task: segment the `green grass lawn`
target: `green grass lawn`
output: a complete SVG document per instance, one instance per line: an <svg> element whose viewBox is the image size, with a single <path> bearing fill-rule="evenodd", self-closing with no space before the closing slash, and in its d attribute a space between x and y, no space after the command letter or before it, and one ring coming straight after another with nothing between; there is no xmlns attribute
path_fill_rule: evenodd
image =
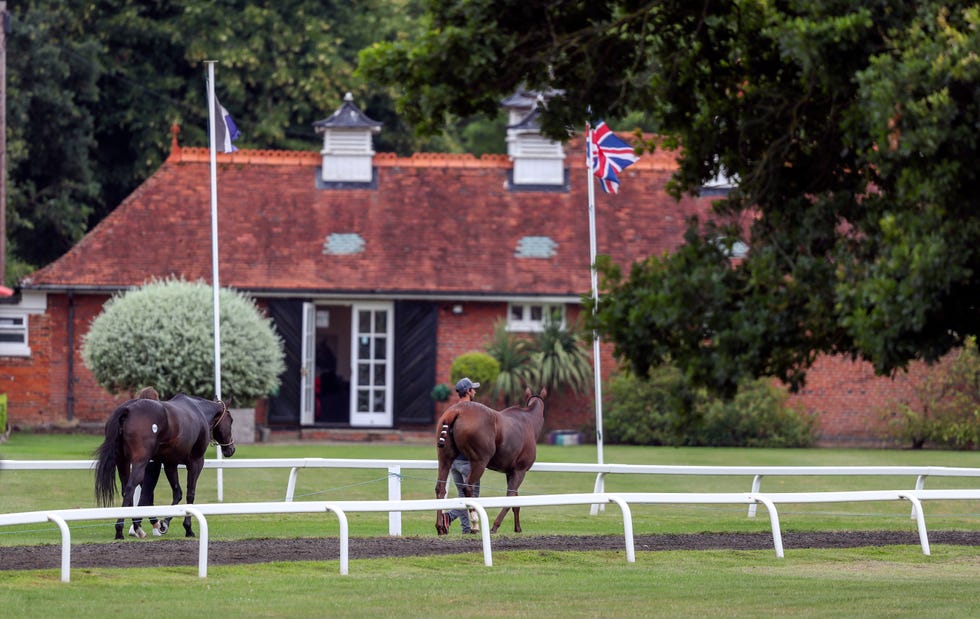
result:
<svg viewBox="0 0 980 619"><path fill-rule="evenodd" d="M349 576L339 576L337 561L209 567L207 579L198 579L196 566L127 570L76 568L69 584L59 582L59 570L0 572L0 605L4 617L102 617L111 612L140 617L186 617L220 613L253 617L500 617L777 616L824 617L980 617L980 548L933 545L931 557L922 555L918 546L832 550L795 549L779 560L770 551L638 552L636 564L626 564L623 552L494 552L494 566L484 567L481 554L377 560L352 560ZM606 463L698 465L844 465L980 467L980 454L971 452L813 449L803 450L693 449L605 446ZM95 506L92 471L0 471L0 512ZM916 530L907 504L899 502L787 506L780 510L783 530ZM636 506L633 515L636 534L656 533L770 531L764 508L750 520L744 506ZM395 459L435 459L435 447L397 444L271 444L241 445L235 458L302 457ZM321 516L294 515L209 518L212 540L258 537L336 536L336 520ZM296 500L387 499L385 470L301 470L296 491ZM615 506L591 517L586 506L522 509L523 534L622 534L622 517ZM95 436L14 434L0 449L0 459L88 459L100 440ZM606 478L607 491L749 491L751 477L614 475ZM224 473L224 501L279 501L284 495L289 470L229 470ZM762 490L791 491L913 488L914 477L806 477L766 477ZM928 529L980 530L980 506L970 501L925 503ZM588 474L529 473L521 494L591 491L595 477ZM6 545L61 543L56 526L0 527L0 562ZM540 446L538 460L551 462L596 462L595 446ZM350 514L351 536L386 536L386 514ZM112 522L72 523L72 543L110 542ZM433 497L434 476L431 471L405 471L403 498ZM432 513L403 512L404 535L434 536ZM930 477L926 488L980 488L980 479ZM206 471L199 487L198 502L216 501L216 472ZM483 495L503 495L503 476L489 472L483 483Z"/></svg>

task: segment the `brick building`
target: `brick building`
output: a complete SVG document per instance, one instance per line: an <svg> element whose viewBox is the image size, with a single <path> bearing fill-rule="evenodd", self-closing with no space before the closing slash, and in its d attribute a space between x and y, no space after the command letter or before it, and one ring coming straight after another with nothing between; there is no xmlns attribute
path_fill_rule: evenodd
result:
<svg viewBox="0 0 980 619"><path fill-rule="evenodd" d="M422 153L407 158L373 152L372 135L382 129L347 100L331 117L314 124L324 141L321 152L244 150L217 156L220 284L250 294L271 317L286 345L287 365L278 394L257 403L257 423L273 428L297 430L304 436L323 436L330 428L429 429L442 405L429 398L435 384L448 382L451 363L459 354L482 348L500 319L515 333L540 329L544 315L556 310L569 324L577 320L580 298L590 290L588 183L582 138L563 146L545 139L537 130L533 98L519 94L503 103L511 111L507 155L482 156ZM171 153L163 165L68 253L24 280L13 297L0 300L0 318L7 330L0 344L0 392L8 393L10 423L26 427L82 424L98 428L124 394L114 397L98 386L80 359L81 338L109 296L158 277L211 281L209 149L181 147L174 127ZM663 190L675 166L670 152L657 152L625 170L619 195L596 195L597 250L623 265L671 249L681 241L687 217L709 212L711 195L674 201ZM827 443L871 444L881 437L880 403L903 394L907 385L874 377L865 365L824 358L797 400L821 415L820 430ZM564 397L550 401L545 429L589 427L593 422L592 399ZM314 377L330 368L335 374L331 393L314 394ZM605 377L615 368L607 346L602 365Z"/></svg>

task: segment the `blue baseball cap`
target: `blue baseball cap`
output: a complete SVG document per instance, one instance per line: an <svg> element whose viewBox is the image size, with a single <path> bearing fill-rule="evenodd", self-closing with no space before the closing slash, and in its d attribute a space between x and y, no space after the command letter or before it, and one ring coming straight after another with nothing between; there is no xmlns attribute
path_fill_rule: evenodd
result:
<svg viewBox="0 0 980 619"><path fill-rule="evenodd" d="M475 389L480 387L480 383L471 381L468 377L463 377L456 385L456 389L457 393L461 395L466 392L470 389Z"/></svg>

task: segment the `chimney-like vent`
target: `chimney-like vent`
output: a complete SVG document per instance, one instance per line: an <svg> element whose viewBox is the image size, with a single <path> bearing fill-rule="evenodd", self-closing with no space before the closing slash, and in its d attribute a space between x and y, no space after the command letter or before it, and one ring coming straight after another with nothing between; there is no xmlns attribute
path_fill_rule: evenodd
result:
<svg viewBox="0 0 980 619"><path fill-rule="evenodd" d="M509 111L509 122L507 129L507 138L508 154L513 164L512 182L515 187L526 186L563 186L565 182L564 164L565 154L562 145L541 135L539 120L539 110L544 104L544 97L535 92L522 90L504 100L501 105Z"/></svg>
<svg viewBox="0 0 980 619"><path fill-rule="evenodd" d="M333 113L329 118L313 123L316 133L323 134L322 165L322 180L327 183L336 182L350 183L355 182L371 183L373 176L373 157L374 153L372 135L381 132L381 123L366 116L354 105L352 93L347 93L342 106Z"/></svg>

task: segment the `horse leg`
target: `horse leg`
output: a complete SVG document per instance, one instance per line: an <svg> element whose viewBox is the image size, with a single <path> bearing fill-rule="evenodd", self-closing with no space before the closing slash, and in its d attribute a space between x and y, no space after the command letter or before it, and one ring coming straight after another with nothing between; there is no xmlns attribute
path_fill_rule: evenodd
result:
<svg viewBox="0 0 980 619"><path fill-rule="evenodd" d="M513 471L507 475L507 496L517 496L519 487L523 481L526 471ZM499 513L494 522L491 533L496 533L506 514L510 508L505 506ZM520 508L515 506L513 509L514 514L515 526L514 532L518 533L522 532L519 521L519 512Z"/></svg>
<svg viewBox="0 0 980 619"><path fill-rule="evenodd" d="M161 465L159 462L151 460L146 467L143 481L141 484L141 490L139 506L154 505L154 493L159 477ZM153 517L149 519L155 535L159 535L158 523L157 518ZM134 520L134 529L141 529L141 518Z"/></svg>
<svg viewBox="0 0 980 619"><path fill-rule="evenodd" d="M437 499L444 499L447 495L447 482L452 459L446 459L440 454L435 493ZM448 534L449 521L448 515L440 509L436 513L436 527L437 533L439 536Z"/></svg>
<svg viewBox="0 0 980 619"><path fill-rule="evenodd" d="M120 481L120 486L123 492L123 506L126 506L126 499L127 495L125 493L130 475L130 464L125 458L121 458L117 463L117 470ZM115 522L115 539L120 540L124 539L123 533L124 519L120 518ZM131 503L131 494L130 496L130 501Z"/></svg>
<svg viewBox="0 0 980 619"><path fill-rule="evenodd" d="M129 473L128 479L123 489L123 507L133 506L134 500L135 489L143 484L147 463L143 462L133 464ZM140 539L145 538L146 534L141 527L141 520L134 518L130 534ZM117 521L117 539L121 539L122 521ZM141 505L143 491L141 487Z"/></svg>
<svg viewBox="0 0 980 619"><path fill-rule="evenodd" d="M172 505L179 503L183 496L182 490L179 483L178 470L177 466L172 464L164 465L164 470L172 491ZM173 517L166 517L160 521L160 534L165 534L169 529Z"/></svg>
<svg viewBox="0 0 980 619"><path fill-rule="evenodd" d="M196 491L196 485L200 474L203 468L204 463L202 458L200 462L196 462L192 461L187 464L187 491L186 504L190 505L194 503ZM187 515L184 519L183 524L185 531L185 537L195 537L191 524L191 516Z"/></svg>

